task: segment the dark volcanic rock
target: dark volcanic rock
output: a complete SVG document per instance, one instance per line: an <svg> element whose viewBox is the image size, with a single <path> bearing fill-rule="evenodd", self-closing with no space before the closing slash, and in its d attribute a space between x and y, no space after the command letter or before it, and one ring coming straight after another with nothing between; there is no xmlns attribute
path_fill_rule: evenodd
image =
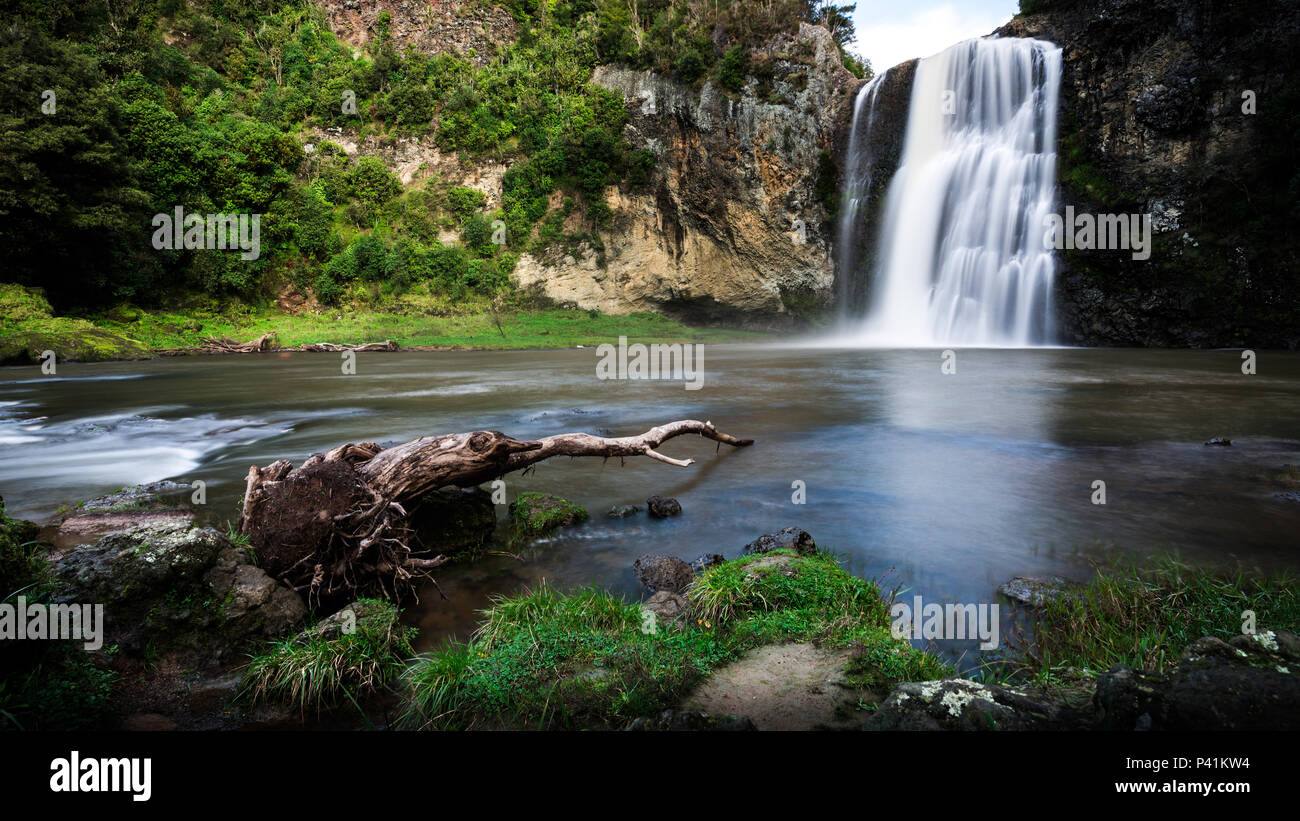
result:
<svg viewBox="0 0 1300 821"><path fill-rule="evenodd" d="M637 558L634 563L634 571L639 582L652 592L665 591L676 593L683 593L694 580L695 574L690 565L679 558L646 554Z"/></svg>
<svg viewBox="0 0 1300 821"><path fill-rule="evenodd" d="M1300 730L1300 642L1293 633L1266 631L1253 635L1234 636L1228 643L1213 637L1202 637L1186 647L1173 671L1166 677L1138 672L1120 664L1099 677L1094 702L1102 710L1101 727L1106 729L1209 730Z"/></svg>
<svg viewBox="0 0 1300 821"><path fill-rule="evenodd" d="M1118 730L1151 729L1156 716L1161 714L1164 680L1159 676L1137 671L1123 665L1116 665L1098 677L1093 699L1094 703L1100 712L1099 725L1101 729Z"/></svg>
<svg viewBox="0 0 1300 821"><path fill-rule="evenodd" d="M681 504L674 498L666 497L655 495L648 498L646 504L650 515L656 518L666 518L678 515L682 512Z"/></svg>
<svg viewBox="0 0 1300 821"><path fill-rule="evenodd" d="M725 714L712 714L699 711L683 710L667 710L654 717L644 717L634 720L627 729L631 731L748 731L757 729L748 717Z"/></svg>
<svg viewBox="0 0 1300 821"><path fill-rule="evenodd" d="M752 554L765 553L780 549L787 549L792 550L801 555L809 555L816 552L816 544L812 536L802 529L791 527L772 534L767 534L746 545L743 550L745 554Z"/></svg>
<svg viewBox="0 0 1300 821"><path fill-rule="evenodd" d="M1033 730L1064 729L1072 723L1073 716L1059 706L1023 691L997 685L986 685L964 679L949 678L937 681L911 682L899 685L866 723L865 728L871 730Z"/></svg>
<svg viewBox="0 0 1300 821"><path fill-rule="evenodd" d="M1300 730L1300 643L1293 633L1265 631L1252 636L1235 636L1227 643L1212 637L1200 638L1185 649L1164 690L1162 728L1173 730Z"/></svg>

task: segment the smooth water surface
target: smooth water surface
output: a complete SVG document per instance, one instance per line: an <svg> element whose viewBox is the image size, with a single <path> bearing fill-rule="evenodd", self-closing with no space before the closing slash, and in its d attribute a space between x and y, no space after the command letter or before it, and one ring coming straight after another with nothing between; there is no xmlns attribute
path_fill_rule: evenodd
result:
<svg viewBox="0 0 1300 821"><path fill-rule="evenodd" d="M451 633L465 637L489 597L547 578L562 588L593 583L639 598L630 564L641 553L738 555L746 541L792 524L810 531L821 545L844 553L850 571L905 586L932 601L993 602L997 585L1013 576L1051 573L1080 577L1109 544L1138 556L1173 547L1193 561L1266 568L1300 568L1300 495L1281 478L1284 465L1300 466L1300 354L1261 352L1258 375L1242 375L1237 351L1055 350L959 350L956 374L942 375L940 352L711 345L705 348L703 390L685 391L682 382L599 381L594 350L359 354L356 375L343 375L334 353L185 357L144 362L59 365L57 376L42 376L37 368L0 368L0 490L12 515L41 519L66 505L125 486L165 478L208 483L203 517L219 526L235 519L247 467L284 458L295 461L347 441L397 442L428 434L487 428L529 438L577 430L624 436L679 417L713 420L723 431L757 440L741 451L693 437L670 441L662 452L699 461L681 469L649 460L550 460L525 477L507 476L509 495L540 489L572 498L591 510L591 520L515 557L495 556L439 574L447 602L430 588L411 612L425 646ZM613 504L641 504L653 493L678 497L685 514L672 520L610 519L603 514ZM806 505L791 503L795 481L806 482ZM1092 504L1096 480L1106 482L1107 504ZM1204 446L1211 436L1228 436L1232 447Z"/></svg>

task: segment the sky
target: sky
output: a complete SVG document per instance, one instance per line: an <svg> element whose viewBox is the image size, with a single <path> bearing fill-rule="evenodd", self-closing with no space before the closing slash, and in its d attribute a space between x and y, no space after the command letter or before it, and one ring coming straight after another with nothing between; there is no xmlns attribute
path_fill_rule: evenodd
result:
<svg viewBox="0 0 1300 821"><path fill-rule="evenodd" d="M876 73L914 57L930 56L959 41L987 34L1011 18L1018 11L1018 0L856 0L857 8L853 15L857 37L850 49L869 59Z"/></svg>

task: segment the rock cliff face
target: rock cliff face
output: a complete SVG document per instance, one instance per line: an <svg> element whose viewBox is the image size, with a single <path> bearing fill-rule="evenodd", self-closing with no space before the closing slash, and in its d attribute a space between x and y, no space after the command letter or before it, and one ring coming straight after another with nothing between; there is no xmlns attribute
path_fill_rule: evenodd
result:
<svg viewBox="0 0 1300 821"><path fill-rule="evenodd" d="M632 147L650 149L656 159L648 190L637 192L608 189L605 200L614 213L608 231L601 234L603 254L589 248L571 257L558 252L538 258L525 254L515 271L519 284L539 286L551 298L610 313L656 310L690 321L788 327L834 301L829 212L836 200L834 154L847 128L853 96L861 83L841 65L836 47L826 29L805 24L792 36L776 38L766 49L773 58L771 79L762 86L752 76L736 99L707 83L697 91L652 73L613 66L598 67L593 82L622 93L631 111L625 135Z"/></svg>
<svg viewBox="0 0 1300 821"><path fill-rule="evenodd" d="M1300 4L1294 0L1257 0L1248 4L1215 0L1038 0L1023 4L1034 12L1014 19L996 34L1049 39L1063 48L1059 158L1060 200L1082 212L1152 214L1154 241L1150 260L1140 262L1124 251L1064 252L1058 280L1058 314L1068 341L1085 344L1300 347L1300 247L1294 227L1300 212L1300 151L1295 134L1300 125L1300 85L1297 81L1295 45L1300 37Z"/></svg>
<svg viewBox="0 0 1300 821"><path fill-rule="evenodd" d="M731 95L716 86L687 87L655 73L611 65L597 67L592 82L623 94L631 116L624 135L632 148L651 150L656 160L648 185L636 191L611 186L604 195L612 214L597 243L522 255L513 275L518 286L535 289L560 303L615 314L657 310L689 321L775 328L797 327L804 318L826 310L834 302L831 213L838 199L837 164L850 123L853 96L862 83L843 67L838 49L825 27L802 24L795 33L776 37L756 56L770 58L771 76L748 78L740 94ZM390 12L388 26L399 49L410 45L426 53L455 53L480 63L519 34L517 24L503 8L448 1L428 5L395 0L361 3L350 0L318 0L340 40L358 47L377 35L380 13ZM430 135L387 142L334 130L307 133L307 142L337 142L348 154L379 155L408 187L435 173L445 182L478 188L486 194L488 208L500 206L503 163L470 161L438 150Z"/></svg>
<svg viewBox="0 0 1300 821"><path fill-rule="evenodd" d="M378 31L380 16L385 13L390 14L389 31L399 52L409 46L425 54L455 53L477 65L483 65L495 55L498 48L510 44L518 34L518 25L506 8L487 4L478 5L457 0L337 0L315 0L325 13L333 31L340 41L358 49L371 40Z"/></svg>

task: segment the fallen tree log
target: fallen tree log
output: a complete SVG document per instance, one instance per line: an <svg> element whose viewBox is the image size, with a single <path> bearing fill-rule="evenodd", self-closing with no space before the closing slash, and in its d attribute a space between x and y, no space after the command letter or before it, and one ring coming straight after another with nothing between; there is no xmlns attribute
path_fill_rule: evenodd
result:
<svg viewBox="0 0 1300 821"><path fill-rule="evenodd" d="M334 343L306 343L299 346L298 350L312 352L343 352L347 351L360 352L386 351L391 352L400 350L398 344L392 340L386 340L382 342L375 342L353 345L345 345Z"/></svg>
<svg viewBox="0 0 1300 821"><path fill-rule="evenodd" d="M273 350L276 337L274 333L268 332L256 339L246 342L238 342L223 335L219 337L205 337L199 349L205 353L244 353L267 352Z"/></svg>
<svg viewBox="0 0 1300 821"><path fill-rule="evenodd" d="M658 426L634 437L601 437L583 433L567 433L529 441L515 439L496 431L479 431L421 438L385 449L372 442L349 443L309 458L295 469L286 459L249 470L239 528L259 557L259 566L317 602L375 593L399 600L414 593L415 583L448 560L434 545L422 544L411 522L425 495L445 486L473 487L555 456L646 457L676 466L689 466L694 460L669 458L657 450L665 441L690 433L739 448L753 443L721 432L710 422L683 420Z"/></svg>

